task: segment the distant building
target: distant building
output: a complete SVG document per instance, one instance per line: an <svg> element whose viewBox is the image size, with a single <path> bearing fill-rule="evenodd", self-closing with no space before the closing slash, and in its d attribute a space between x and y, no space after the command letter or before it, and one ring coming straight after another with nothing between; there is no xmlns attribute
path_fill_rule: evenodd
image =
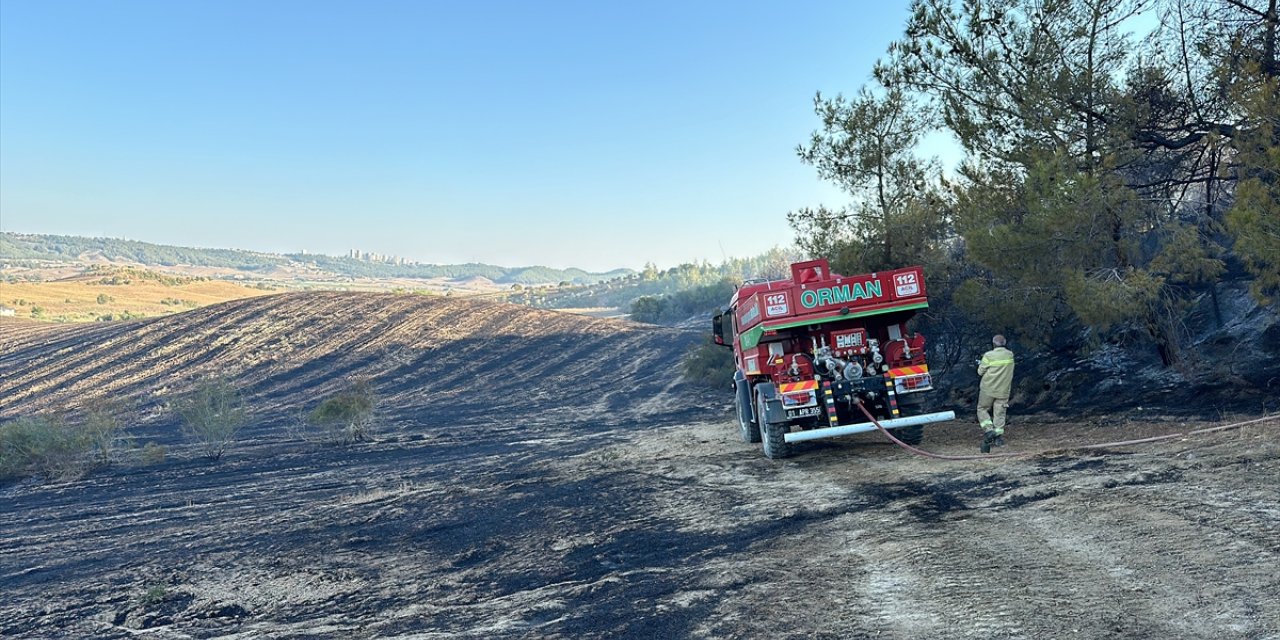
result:
<svg viewBox="0 0 1280 640"><path fill-rule="evenodd" d="M357 249L351 249L348 254L349 258L359 261L403 266L406 265L415 265L420 264L416 261L399 256L388 254L383 254L376 252L368 252Z"/></svg>
<svg viewBox="0 0 1280 640"><path fill-rule="evenodd" d="M0 306L0 317L11 317L16 316L16 309L6 306Z"/></svg>

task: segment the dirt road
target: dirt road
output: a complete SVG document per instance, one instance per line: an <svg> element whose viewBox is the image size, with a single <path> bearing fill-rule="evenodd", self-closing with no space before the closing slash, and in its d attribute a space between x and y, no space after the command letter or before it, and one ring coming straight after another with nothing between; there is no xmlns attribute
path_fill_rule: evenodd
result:
<svg viewBox="0 0 1280 640"><path fill-rule="evenodd" d="M634 325L552 315L553 332L491 343L467 334L470 371L508 372L504 394L520 388L520 400L469 390L446 375L463 360L422 359L424 384L384 373L380 388L393 402L378 442L346 448L313 447L290 439L280 422L267 421L219 464L180 454L155 466L118 466L66 485L25 482L0 487L0 635L20 637L285 638L1280 638L1280 427L1263 425L1194 439L1116 450L1005 461L941 462L913 457L872 434L802 445L798 457L775 463L738 440L722 395L662 383L683 338L666 334L660 345ZM1010 449L1031 450L1179 431L1196 424L1157 419L1115 420L1069 423L1021 419L1009 432ZM73 377L38 394L22 395L18 374L42 359L52 334L28 334L5 343L5 391L31 407L84 377ZM581 364L583 394L567 394L577 377L523 376L518 369L553 357L561 336L579 333L600 358L581 352L560 362ZM282 374L319 369L289 355L256 379L256 397L288 404L304 386ZM925 448L967 454L975 449L973 427L956 421L926 430ZM361 356L357 346L327 351L330 363ZM611 370L625 371L626 387L593 380ZM95 340L125 337L105 330L66 354L94 348ZM148 428L160 435L174 426L158 416ZM161 379L138 375L140 389Z"/></svg>

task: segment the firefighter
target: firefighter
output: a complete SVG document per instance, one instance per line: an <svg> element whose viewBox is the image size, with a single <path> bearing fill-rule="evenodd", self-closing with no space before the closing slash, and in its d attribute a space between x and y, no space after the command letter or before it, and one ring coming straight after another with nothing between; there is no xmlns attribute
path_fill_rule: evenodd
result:
<svg viewBox="0 0 1280 640"><path fill-rule="evenodd" d="M977 416L984 435L980 448L982 453L988 453L992 446L1004 446L1003 435L1011 392L1015 361L1013 352L1006 348L1006 337L997 333L992 340L994 348L983 355L978 362L977 371L981 379L977 410Z"/></svg>

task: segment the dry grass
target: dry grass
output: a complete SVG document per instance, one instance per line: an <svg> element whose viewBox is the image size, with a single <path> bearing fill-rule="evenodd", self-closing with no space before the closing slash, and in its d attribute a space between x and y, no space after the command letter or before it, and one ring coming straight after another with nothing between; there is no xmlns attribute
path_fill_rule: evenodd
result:
<svg viewBox="0 0 1280 640"><path fill-rule="evenodd" d="M366 504L401 498L422 491L423 487L412 482L402 481L399 485L392 487L375 487L360 493L340 496L337 502L340 506L346 506Z"/></svg>
<svg viewBox="0 0 1280 640"><path fill-rule="evenodd" d="M48 321L75 322L89 322L109 317L113 319L165 315L230 300L270 294L278 291L259 289L239 283L216 280L199 280L177 284L166 284L160 281L135 279L125 284L102 284L102 276L78 276L73 278L43 282L23 282L5 283L0 290L0 304L14 308L17 316Z"/></svg>
<svg viewBox="0 0 1280 640"><path fill-rule="evenodd" d="M622 309L615 307L565 307L555 309L561 312L570 313L598 318L624 318L627 314Z"/></svg>

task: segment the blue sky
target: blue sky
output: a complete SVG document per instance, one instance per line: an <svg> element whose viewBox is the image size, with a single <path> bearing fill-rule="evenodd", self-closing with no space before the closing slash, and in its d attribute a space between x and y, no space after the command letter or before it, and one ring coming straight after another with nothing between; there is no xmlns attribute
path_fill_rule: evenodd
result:
<svg viewBox="0 0 1280 640"><path fill-rule="evenodd" d="M240 2L234 0L173 2L4 0L0 5L0 230L106 236L182 245L343 254L351 247L436 263L478 261L506 265L577 266L596 270L751 255L794 240L784 214L802 206L843 204L843 196L798 161L793 150L819 124L812 112L813 93L855 92L907 19L906 2L434 2L425 0Z"/></svg>

